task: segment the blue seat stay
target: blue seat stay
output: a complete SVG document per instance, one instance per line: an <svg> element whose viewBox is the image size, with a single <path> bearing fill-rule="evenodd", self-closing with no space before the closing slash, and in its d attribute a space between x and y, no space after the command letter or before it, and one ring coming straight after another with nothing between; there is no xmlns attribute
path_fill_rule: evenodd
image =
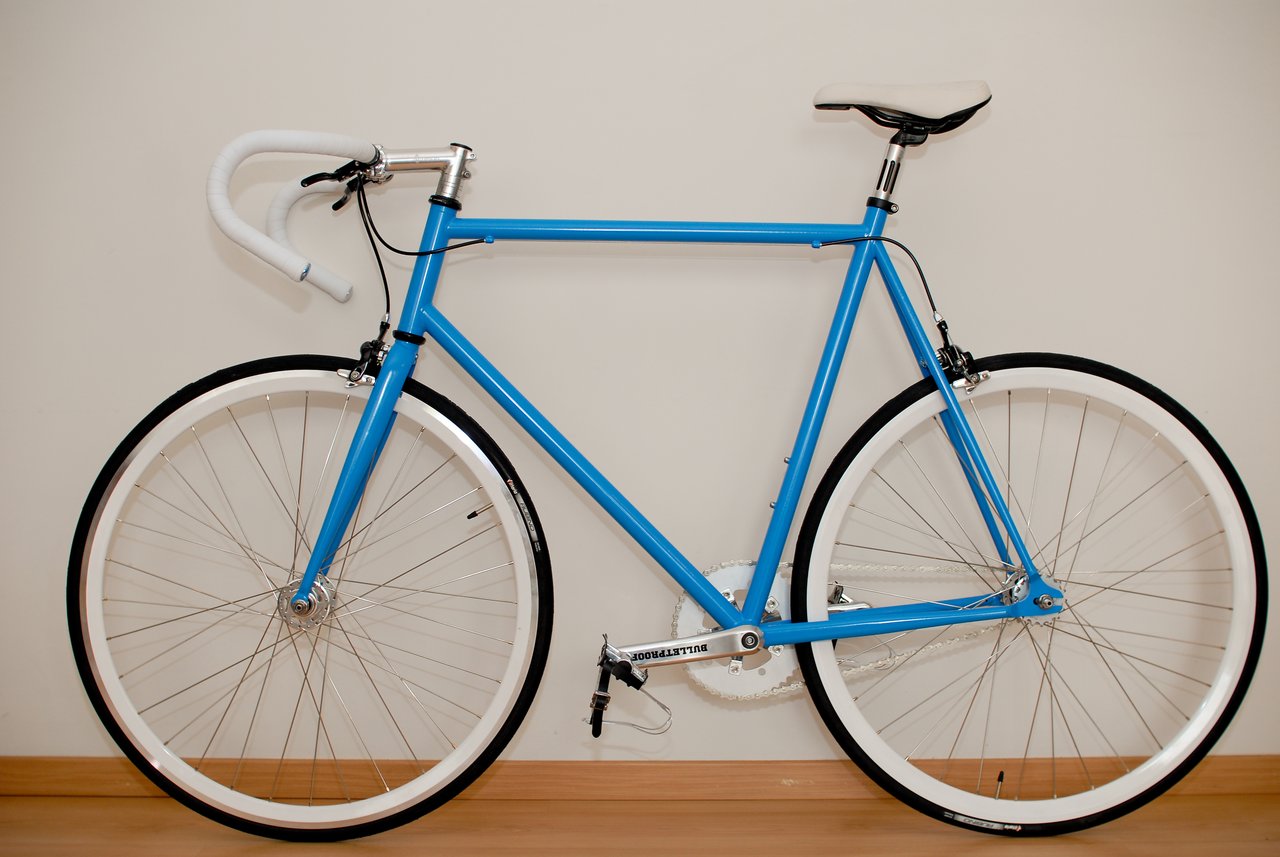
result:
<svg viewBox="0 0 1280 857"><path fill-rule="evenodd" d="M1061 592L1050 587L1042 581L990 467L964 414L951 384L933 351L927 335L883 244L876 244L874 249L877 265L908 340L920 363L924 376L933 380L945 404L943 414L945 426L987 525L994 544L1006 564L1013 570L1005 545L1006 535L1017 558L1031 578L1031 597L1047 594L1056 599L1061 599ZM996 525L997 518L1004 531L1004 537Z"/></svg>

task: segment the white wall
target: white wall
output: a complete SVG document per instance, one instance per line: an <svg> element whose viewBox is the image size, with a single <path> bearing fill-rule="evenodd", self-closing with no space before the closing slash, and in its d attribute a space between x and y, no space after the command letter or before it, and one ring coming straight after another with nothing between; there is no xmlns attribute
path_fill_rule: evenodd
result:
<svg viewBox="0 0 1280 857"><path fill-rule="evenodd" d="M466 141L480 154L464 199L468 215L856 221L879 164L885 135L857 117L813 113L809 99L819 86L838 79L910 82L986 78L996 97L967 127L911 153L892 233L915 248L962 343L980 353L1025 349L1077 351L1123 366L1162 386L1207 422L1245 476L1275 557L1280 494L1274 443L1280 405L1265 387L1280 307L1273 268L1280 179L1275 153L1280 131L1280 6L1272 2L727 2L385 3L0 0L0 91L5 203L0 211L7 391L4 401L0 662L0 754L105 754L112 751L76 680L63 615L64 563L76 515L102 460L145 411L184 382L237 360L301 350L347 353L374 328L381 299L356 217L311 207L294 227L298 242L362 284L347 307L286 281L233 247L210 225L202 198L206 167L222 144L249 128L304 127L348 133L399 146ZM805 250L507 246L451 259L442 301L453 317L700 567L755 554L842 268ZM676 711L676 728L659 739L616 729L592 743L582 722L601 632L628 642L665 636L676 595L652 565L463 378L432 354L418 375L463 403L509 450L541 510L556 566L557 626L548 680L510 755L526 758L826 757L835 752L805 697L742 708L735 718L669 670L650 684ZM820 458L911 375L890 320L878 295L860 326ZM1280 752L1275 722L1280 674L1273 631L1251 696L1220 748L1233 752ZM401 179L373 202L385 232L409 244L423 194ZM277 160L252 164L235 189L243 209L260 212L278 182L307 168ZM647 715L638 696L618 702L621 716Z"/></svg>

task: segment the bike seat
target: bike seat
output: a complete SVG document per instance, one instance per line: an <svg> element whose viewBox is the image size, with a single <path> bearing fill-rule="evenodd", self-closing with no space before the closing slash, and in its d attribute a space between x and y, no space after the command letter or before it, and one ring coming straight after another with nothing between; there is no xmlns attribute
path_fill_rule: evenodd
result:
<svg viewBox="0 0 1280 857"><path fill-rule="evenodd" d="M858 110L882 126L926 134L942 133L958 128L991 99L990 87L982 80L929 85L887 85L856 83L837 83L823 87L814 97L815 108L825 110Z"/></svg>

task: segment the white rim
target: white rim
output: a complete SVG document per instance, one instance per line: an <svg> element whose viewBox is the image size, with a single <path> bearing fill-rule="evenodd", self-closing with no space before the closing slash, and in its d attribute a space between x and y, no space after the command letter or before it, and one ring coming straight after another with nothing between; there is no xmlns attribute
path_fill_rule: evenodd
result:
<svg viewBox="0 0 1280 857"><path fill-rule="evenodd" d="M538 597L533 584L533 561L527 541L512 557L517 606L512 652L498 688L479 722L455 749L423 775L377 796L329 806L308 806L271 802L242 794L204 776L166 748L134 708L109 659L110 648L101 608L108 541L115 528L97 528L98 521L115 521L130 492L124 490L174 436L231 403L259 396L310 390L320 392L340 391L367 400L368 388L345 389L334 373L320 370L292 370L254 376L225 384L182 406L148 433L105 493L85 555L81 598L88 655L105 702L134 745L162 775L202 802L248 821L299 829L320 828L371 822L420 803L451 782L480 756L509 717L531 664ZM471 440L437 411L406 394L397 403L397 412L430 429L482 482L505 533L525 533L524 523L503 480Z"/></svg>
<svg viewBox="0 0 1280 857"><path fill-rule="evenodd" d="M992 820L1015 825L1053 822L1084 817L1115 807L1155 786L1202 743L1228 704L1246 660L1252 636L1252 622L1232 622L1225 651L1210 690L1186 726L1163 749L1129 774L1094 789L1050 800L995 800L950 786L923 773L884 743L844 689L845 682L831 647L813 646L814 659L823 687L836 689L826 695L851 736L882 770L905 788L936 805L979 821ZM1232 605L1238 615L1255 616L1256 595L1251 546L1243 518L1238 515L1235 495L1213 458L1186 427L1156 404L1126 387L1088 373L1046 368L1022 368L994 371L978 390L981 395L1043 385L1121 405L1158 431L1179 449L1207 490L1217 511L1226 510L1231 520L1224 522L1227 547L1233 563ZM884 426L856 457L835 488L814 539L814 566L836 555L837 530L857 488L889 448L912 427L941 410L941 396L935 393L913 403ZM827 608L827 582L822 575L810 576L806 603L811 616L825 615Z"/></svg>

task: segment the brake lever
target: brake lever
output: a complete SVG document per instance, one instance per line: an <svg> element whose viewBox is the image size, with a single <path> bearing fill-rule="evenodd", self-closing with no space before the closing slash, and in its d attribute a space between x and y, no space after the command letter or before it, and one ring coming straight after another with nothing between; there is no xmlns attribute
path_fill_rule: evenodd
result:
<svg viewBox="0 0 1280 857"><path fill-rule="evenodd" d="M349 181L341 198L336 201L332 204L331 209L336 212L341 210L348 202L353 192L357 190L362 179L358 176Z"/></svg>
<svg viewBox="0 0 1280 857"><path fill-rule="evenodd" d="M321 181L347 181L369 165L353 160L333 172L323 172L311 175L301 180L301 187L308 187Z"/></svg>

